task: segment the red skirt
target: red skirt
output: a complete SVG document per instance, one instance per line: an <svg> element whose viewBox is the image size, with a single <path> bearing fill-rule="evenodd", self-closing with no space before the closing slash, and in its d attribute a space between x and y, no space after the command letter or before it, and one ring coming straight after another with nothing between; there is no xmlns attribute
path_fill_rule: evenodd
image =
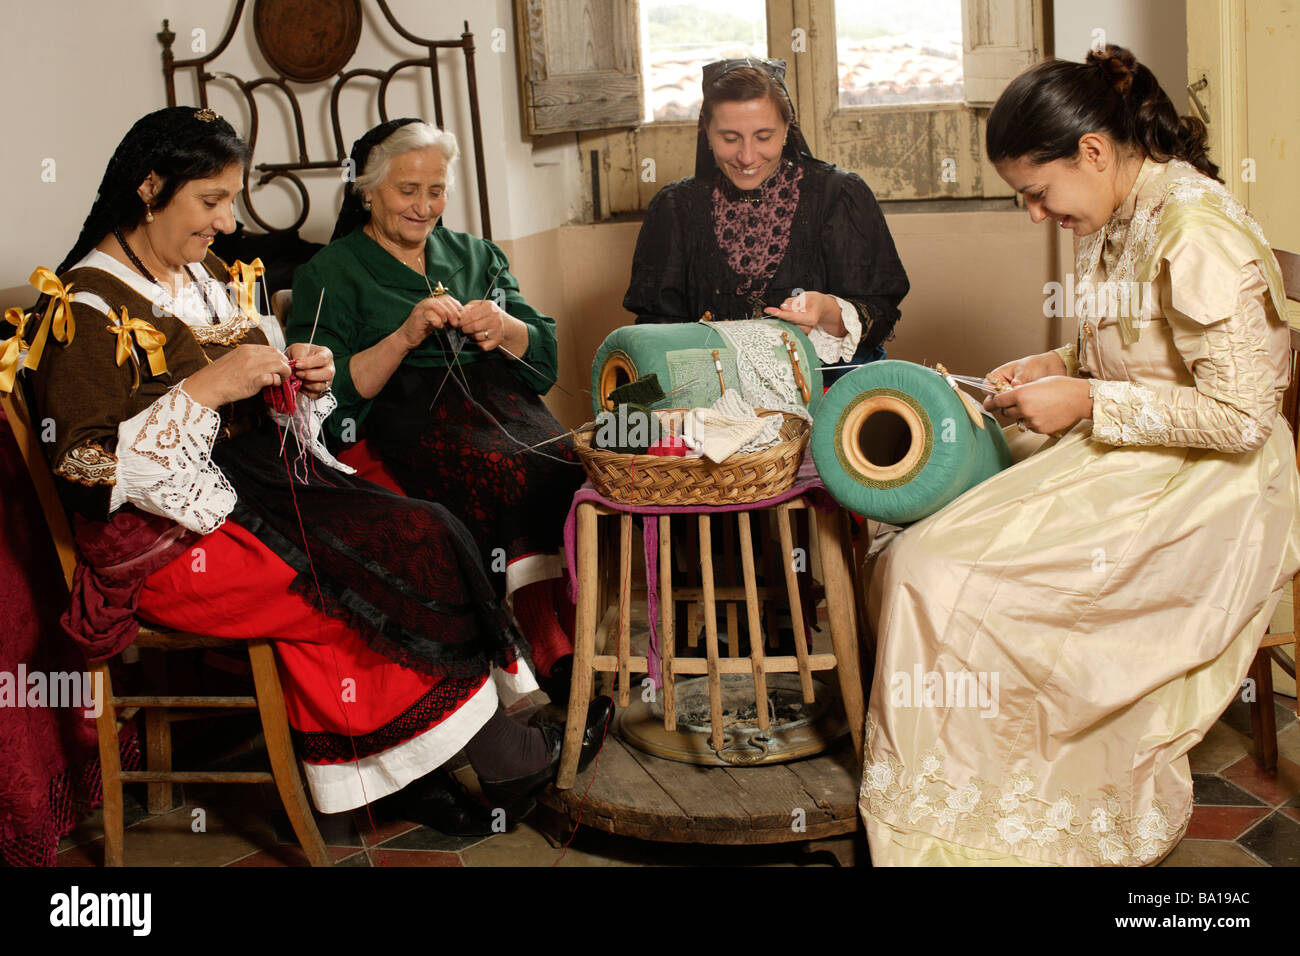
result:
<svg viewBox="0 0 1300 956"><path fill-rule="evenodd" d="M436 679L403 667L373 652L346 624L319 611L305 598L289 590L295 571L240 525L229 520L193 548L146 580L139 602L140 617L164 626L232 639L273 638L295 747L317 806L324 813L350 809L392 793L445 762L464 746L498 707L498 684L510 699L537 687L530 671L517 665L477 677Z"/></svg>

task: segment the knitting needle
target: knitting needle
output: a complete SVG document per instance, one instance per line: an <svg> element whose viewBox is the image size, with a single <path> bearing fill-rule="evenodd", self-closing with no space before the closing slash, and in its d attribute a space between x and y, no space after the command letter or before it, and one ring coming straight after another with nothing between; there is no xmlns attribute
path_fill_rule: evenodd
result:
<svg viewBox="0 0 1300 956"><path fill-rule="evenodd" d="M307 345L307 351L310 353L323 304L323 299L326 289L322 287L318 300L318 304L313 324ZM281 457L283 454L286 440L289 429L286 427L282 435L280 450Z"/></svg>

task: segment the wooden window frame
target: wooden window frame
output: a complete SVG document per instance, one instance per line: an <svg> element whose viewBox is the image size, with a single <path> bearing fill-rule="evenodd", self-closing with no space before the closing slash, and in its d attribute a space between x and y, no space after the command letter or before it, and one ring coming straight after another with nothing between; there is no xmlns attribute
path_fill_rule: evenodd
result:
<svg viewBox="0 0 1300 956"><path fill-rule="evenodd" d="M834 0L767 0L768 54L787 60L787 86L814 156L861 174L881 201L1005 198L1014 195L984 158L983 144L988 108L1008 78L1043 55L1050 32L1050 4L1042 0L962 0L967 95L977 97L973 102L840 107L835 51ZM693 174L697 123L676 121L650 123L630 129L578 133L588 221L642 212L662 184ZM592 201L593 157L599 165L595 177L600 183L599 210Z"/></svg>

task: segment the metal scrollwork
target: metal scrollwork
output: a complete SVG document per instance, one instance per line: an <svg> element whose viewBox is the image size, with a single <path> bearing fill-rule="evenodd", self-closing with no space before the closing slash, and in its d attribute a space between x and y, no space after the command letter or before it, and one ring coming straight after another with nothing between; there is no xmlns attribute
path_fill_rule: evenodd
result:
<svg viewBox="0 0 1300 956"><path fill-rule="evenodd" d="M384 19L402 39L426 49L426 55L406 58L385 69L365 68L344 69L355 51L361 30L360 0L255 0L254 25L259 48L278 75L258 77L247 81L228 72L210 72L208 66L229 47L243 15L247 0L237 0L233 15L222 38L211 52L188 60L176 60L172 48L175 36L165 19L157 37L162 47L162 65L169 107L176 105L175 75L178 70L192 69L197 83L199 107L208 108L208 83L219 79L236 85L249 110L250 124L246 137L256 160L259 134L259 116L255 93L264 87L276 91L288 101L294 123L296 159L281 163L257 162L244 174L244 205L252 221L268 232L280 231L257 213L249 186L254 173L258 187L283 178L296 189L302 209L288 230L298 230L307 220L310 202L309 191L300 174L326 171L335 177L347 163L348 148L339 114L339 95L344 85L359 76L378 80L377 105L381 120L388 120L387 91L394 76L403 69L428 68L437 127L443 127L443 98L436 57L438 49L459 48L464 54L482 237L491 239L491 230L482 133L474 60L474 41L466 20L460 40L432 40L414 35L397 21L385 0L376 0ZM315 161L309 156L299 98L293 86L325 81L333 75L329 100L335 158ZM314 30L311 44L293 42L299 38L293 28L295 22L306 22L305 7L321 12L326 31Z"/></svg>

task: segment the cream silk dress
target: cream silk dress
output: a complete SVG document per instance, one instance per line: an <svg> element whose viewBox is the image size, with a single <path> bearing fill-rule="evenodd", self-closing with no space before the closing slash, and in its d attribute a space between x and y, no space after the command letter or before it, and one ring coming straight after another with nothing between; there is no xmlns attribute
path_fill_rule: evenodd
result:
<svg viewBox="0 0 1300 956"><path fill-rule="evenodd" d="M1071 374L1092 377L1093 417L896 537L882 552L873 572L869 599L877 646L860 802L874 864L1150 864L1167 855L1185 830L1193 804L1188 753L1236 695L1286 582L1300 565L1300 497L1292 435L1277 408L1288 381L1289 339L1280 273L1259 227L1223 187L1183 163L1146 160L1130 195L1103 229L1078 241L1075 274L1097 282L1151 283L1148 311L1082 303L1077 344L1060 350Z"/></svg>

